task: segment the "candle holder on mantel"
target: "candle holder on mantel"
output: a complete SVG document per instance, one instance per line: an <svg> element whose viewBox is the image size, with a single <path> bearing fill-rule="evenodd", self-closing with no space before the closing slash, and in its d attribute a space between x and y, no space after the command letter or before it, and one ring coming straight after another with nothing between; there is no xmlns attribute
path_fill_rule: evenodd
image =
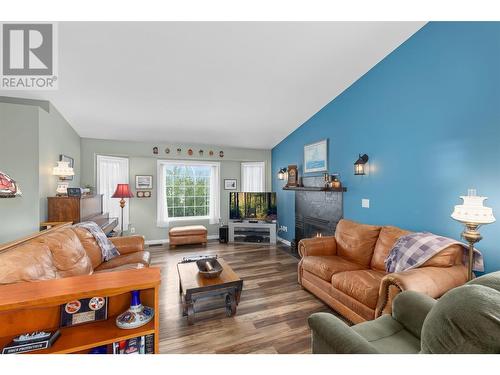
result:
<svg viewBox="0 0 500 375"><path fill-rule="evenodd" d="M338 174L333 174L331 177L331 179L330 188L335 189L341 189L342 186L339 177L341 176Z"/></svg>

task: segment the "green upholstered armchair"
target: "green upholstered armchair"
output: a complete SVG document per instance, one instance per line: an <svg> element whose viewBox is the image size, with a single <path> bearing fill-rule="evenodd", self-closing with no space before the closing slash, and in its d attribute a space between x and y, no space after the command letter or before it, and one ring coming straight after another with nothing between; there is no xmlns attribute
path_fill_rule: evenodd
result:
<svg viewBox="0 0 500 375"><path fill-rule="evenodd" d="M312 353L364 354L390 353L500 353L500 271L475 279L462 286L450 290L437 301L423 294L411 291L400 293L393 301L392 315L384 315L375 320L361 323L350 327L334 315L326 313L317 313L310 316L308 321L312 331Z"/></svg>

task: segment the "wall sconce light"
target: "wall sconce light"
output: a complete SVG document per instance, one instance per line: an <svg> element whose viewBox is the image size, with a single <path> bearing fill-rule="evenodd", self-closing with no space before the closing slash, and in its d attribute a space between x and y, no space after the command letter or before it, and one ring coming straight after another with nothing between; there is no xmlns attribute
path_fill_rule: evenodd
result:
<svg viewBox="0 0 500 375"><path fill-rule="evenodd" d="M278 179L281 180L285 180L287 177L287 168L281 168L278 173Z"/></svg>
<svg viewBox="0 0 500 375"><path fill-rule="evenodd" d="M357 175L364 175L366 174L365 167L366 163L368 162L369 158L367 154L362 154L364 155L359 154L359 158L358 159L354 164L354 174Z"/></svg>

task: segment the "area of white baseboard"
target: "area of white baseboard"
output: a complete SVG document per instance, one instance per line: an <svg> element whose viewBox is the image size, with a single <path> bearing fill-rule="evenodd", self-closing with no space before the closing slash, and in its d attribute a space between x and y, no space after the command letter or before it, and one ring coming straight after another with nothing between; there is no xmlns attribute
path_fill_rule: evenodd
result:
<svg viewBox="0 0 500 375"><path fill-rule="evenodd" d="M291 246L291 242L282 238L278 236L277 239L280 242L288 246Z"/></svg>
<svg viewBox="0 0 500 375"><path fill-rule="evenodd" d="M158 245L167 244L169 243L169 239L159 239L157 240L149 240L145 241L145 244L148 245ZM217 235L210 235L206 237L208 240L219 239L219 236Z"/></svg>

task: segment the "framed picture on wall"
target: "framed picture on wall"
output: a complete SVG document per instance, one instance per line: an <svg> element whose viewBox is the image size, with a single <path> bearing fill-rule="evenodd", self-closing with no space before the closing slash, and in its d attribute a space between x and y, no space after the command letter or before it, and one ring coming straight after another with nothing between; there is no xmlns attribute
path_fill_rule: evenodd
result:
<svg viewBox="0 0 500 375"><path fill-rule="evenodd" d="M237 190L237 179L224 179L224 189L227 190Z"/></svg>
<svg viewBox="0 0 500 375"><path fill-rule="evenodd" d="M327 139L326 139L310 144L304 146L304 173L322 172L327 171L328 150Z"/></svg>
<svg viewBox="0 0 500 375"><path fill-rule="evenodd" d="M135 178L136 189L152 189L153 187L153 176L151 175L136 175Z"/></svg>
<svg viewBox="0 0 500 375"><path fill-rule="evenodd" d="M74 160L73 158L63 154L60 154L60 161L67 162L69 167L74 168ZM74 176L66 176L62 177L59 177L60 180L68 181L72 181Z"/></svg>

